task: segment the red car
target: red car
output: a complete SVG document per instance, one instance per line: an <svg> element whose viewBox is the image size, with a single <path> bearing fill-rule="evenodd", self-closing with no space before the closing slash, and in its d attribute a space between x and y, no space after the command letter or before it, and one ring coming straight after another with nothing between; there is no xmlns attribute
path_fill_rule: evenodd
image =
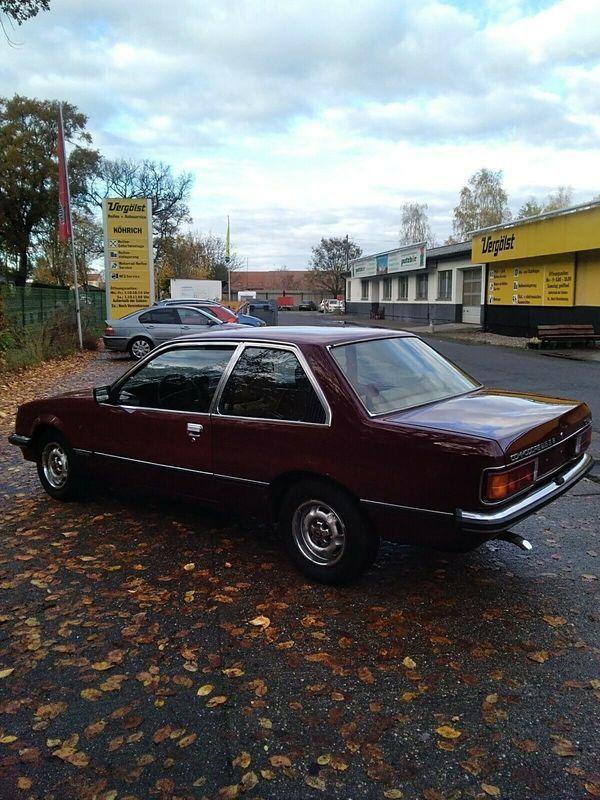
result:
<svg viewBox="0 0 600 800"><path fill-rule="evenodd" d="M127 486L164 491L216 505L236 505L252 514L274 514L293 561L308 576L327 583L341 583L356 577L376 559L379 537L455 550L469 550L492 538L505 539L528 549L531 545L508 529L573 486L590 469L591 416L584 403L486 389L413 334L356 328L285 327L268 329L216 330L163 344L109 386L26 403L17 411L16 432L9 437L37 467L43 488L55 499L71 500L89 475Z"/></svg>

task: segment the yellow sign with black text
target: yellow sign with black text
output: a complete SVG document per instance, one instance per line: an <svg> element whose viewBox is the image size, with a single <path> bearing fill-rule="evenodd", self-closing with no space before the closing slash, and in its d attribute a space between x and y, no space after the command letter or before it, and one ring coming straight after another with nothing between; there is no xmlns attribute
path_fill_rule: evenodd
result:
<svg viewBox="0 0 600 800"><path fill-rule="evenodd" d="M574 302L575 270L573 256L555 256L542 259L529 259L496 265L490 265L488 274L487 301L489 305L573 306Z"/></svg>
<svg viewBox="0 0 600 800"><path fill-rule="evenodd" d="M129 314L152 305L154 301L154 277L152 247L152 215L151 200L135 198L108 198L103 201L103 213L105 256L105 281L107 296L107 314L109 319L119 319Z"/></svg>
<svg viewBox="0 0 600 800"><path fill-rule="evenodd" d="M472 240L472 263L493 263L516 259L520 259L590 250L600 248L600 203L590 207L567 213L482 232L475 234Z"/></svg>

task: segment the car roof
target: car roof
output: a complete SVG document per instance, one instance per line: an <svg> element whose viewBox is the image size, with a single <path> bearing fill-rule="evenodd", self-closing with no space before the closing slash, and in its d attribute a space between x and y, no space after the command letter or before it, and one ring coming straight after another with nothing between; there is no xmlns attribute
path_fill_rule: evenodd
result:
<svg viewBox="0 0 600 800"><path fill-rule="evenodd" d="M172 341L209 341L213 339L219 340L268 342L294 345L313 344L324 346L350 343L360 341L403 336L413 336L410 332L361 327L347 326L279 326L255 328L236 328L231 330L229 324L217 329L201 333L195 333Z"/></svg>

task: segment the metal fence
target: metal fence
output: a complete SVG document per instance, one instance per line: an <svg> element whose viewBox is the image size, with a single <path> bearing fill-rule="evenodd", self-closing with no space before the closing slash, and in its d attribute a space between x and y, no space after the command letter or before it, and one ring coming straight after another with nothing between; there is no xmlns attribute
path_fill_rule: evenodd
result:
<svg viewBox="0 0 600 800"><path fill-rule="evenodd" d="M5 317L13 323L19 324L26 328L38 326L50 317L56 308L68 306L75 306L75 295L73 290L67 287L51 286L16 286L9 284L0 287L0 306ZM106 295L104 290L90 287L85 290L80 290L80 301L82 312L101 323L106 317Z"/></svg>

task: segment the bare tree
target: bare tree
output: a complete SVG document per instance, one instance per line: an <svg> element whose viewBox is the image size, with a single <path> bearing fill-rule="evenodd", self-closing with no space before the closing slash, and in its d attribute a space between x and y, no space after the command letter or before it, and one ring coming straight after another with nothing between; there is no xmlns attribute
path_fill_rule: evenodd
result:
<svg viewBox="0 0 600 800"><path fill-rule="evenodd" d="M310 267L312 282L315 288L328 291L335 297L344 293L346 275L348 268L348 262L359 257L362 253L362 249L348 238L332 237L328 238L322 238L320 244L312 249L312 255Z"/></svg>
<svg viewBox="0 0 600 800"><path fill-rule="evenodd" d="M190 232L183 234L177 234L166 239L160 253L155 262L156 280L160 287L161 293L167 291L170 278L211 279L226 283L228 279L228 269L233 272L242 266L243 259L232 250L229 263L225 261L226 247L225 240L213 234L203 234L196 232Z"/></svg>
<svg viewBox="0 0 600 800"><path fill-rule="evenodd" d="M502 171L494 171L483 168L473 174L469 179L466 186L461 189L459 202L454 211L453 227L455 235L461 240L467 239L472 231L490 226L501 224L511 219L511 213L508 207L508 198L502 184Z"/></svg>
<svg viewBox="0 0 600 800"><path fill-rule="evenodd" d="M573 197L573 190L571 186L558 186L554 192L549 195L543 210L549 212L563 209L572 205Z"/></svg>
<svg viewBox="0 0 600 800"><path fill-rule="evenodd" d="M521 207L518 212L518 218L527 218L531 217L536 216L542 213L544 209L541 203L534 197L530 197Z"/></svg>
<svg viewBox="0 0 600 800"><path fill-rule="evenodd" d="M428 247L435 247L436 241L428 220L428 205L417 203L405 203L402 207L401 226L399 240L401 245L405 245L426 242Z"/></svg>
<svg viewBox="0 0 600 800"><path fill-rule="evenodd" d="M149 198L152 204L155 259L160 260L162 248L166 246L167 241L178 233L182 225L192 221L188 205L193 179L191 173L173 174L170 165L150 160L138 161L127 159L110 160L102 158L98 166L98 173L90 183L88 191L88 200L99 207L105 197Z"/></svg>

